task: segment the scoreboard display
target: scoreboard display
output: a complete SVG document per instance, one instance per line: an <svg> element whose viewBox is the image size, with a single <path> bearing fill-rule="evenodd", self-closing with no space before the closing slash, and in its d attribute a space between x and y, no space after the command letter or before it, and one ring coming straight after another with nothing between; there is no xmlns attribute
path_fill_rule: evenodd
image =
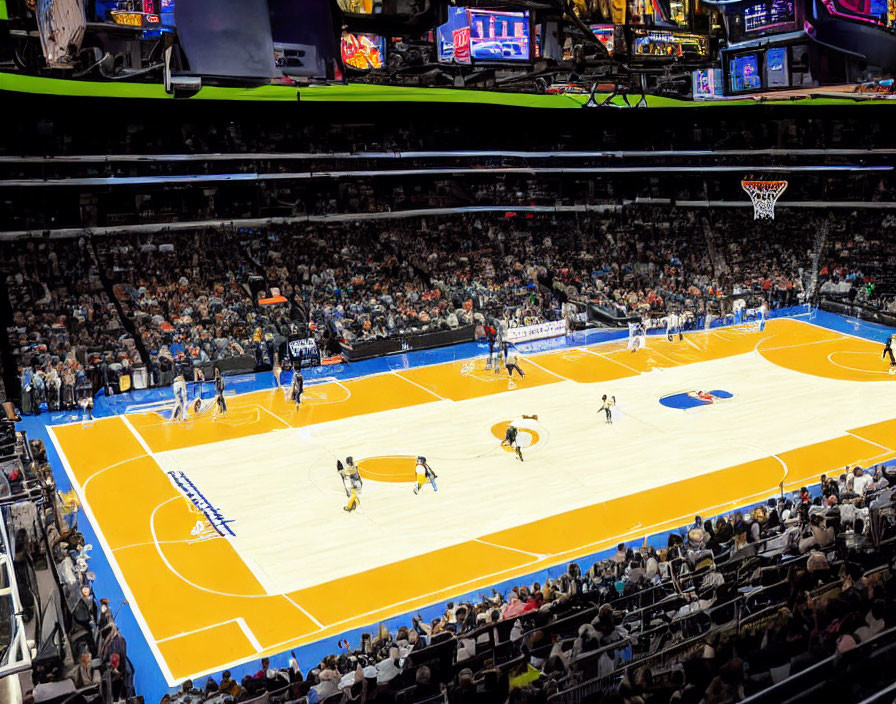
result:
<svg viewBox="0 0 896 704"><path fill-rule="evenodd" d="M793 0L771 0L767 2L762 2L749 5L744 9L744 31L747 33L768 31L790 25L795 21L795 17Z"/></svg>

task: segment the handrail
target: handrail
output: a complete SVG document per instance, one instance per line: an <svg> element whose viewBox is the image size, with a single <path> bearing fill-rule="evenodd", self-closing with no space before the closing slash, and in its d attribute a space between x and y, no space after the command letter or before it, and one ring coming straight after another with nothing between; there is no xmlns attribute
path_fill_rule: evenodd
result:
<svg viewBox="0 0 896 704"><path fill-rule="evenodd" d="M183 184L217 182L241 182L359 178L435 176L458 176L470 174L530 175L543 174L549 175L650 174L683 173L739 173L757 171L772 173L814 172L892 172L895 167L888 165L870 165L839 164L835 165L774 166L754 165L722 165L603 166L599 167L450 167L383 170L306 171L259 173L228 173L152 176L131 176L0 179L0 188L92 186L110 187L161 184Z"/></svg>
<svg viewBox="0 0 896 704"><path fill-rule="evenodd" d="M896 695L896 681L883 689L870 695L859 702L859 704L877 704L886 701L887 704L891 704L894 700L894 695Z"/></svg>
<svg viewBox="0 0 896 704"><path fill-rule="evenodd" d="M896 149L889 148L873 149L842 148L828 149L796 149L720 150L570 150L533 151L511 150L379 151L339 152L290 152L222 153L137 155L133 154L54 155L0 155L0 163L94 163L200 161L301 160L344 159L348 160L367 159L462 158L638 158L760 156L867 156L871 154L888 155L896 154Z"/></svg>
<svg viewBox="0 0 896 704"><path fill-rule="evenodd" d="M23 616L23 609L19 594L18 585L13 564L13 547L10 542L6 524L7 516L5 511L0 511L0 538L5 554L5 559L0 562L0 568L5 570L9 586L9 597L12 602L12 609L14 629L11 641L5 657L0 665L0 679L18 673L30 670L32 661L30 649L27 642L27 638Z"/></svg>
<svg viewBox="0 0 896 704"><path fill-rule="evenodd" d="M765 701L783 701L782 695L790 688L798 684L801 680L812 677L816 673L820 675L820 680L823 682L832 664L843 658L857 659L867 657L868 653L877 646L896 643L896 627L892 627L859 644L853 649L845 653L836 653L821 660L773 685L742 700L742 704L758 704Z"/></svg>

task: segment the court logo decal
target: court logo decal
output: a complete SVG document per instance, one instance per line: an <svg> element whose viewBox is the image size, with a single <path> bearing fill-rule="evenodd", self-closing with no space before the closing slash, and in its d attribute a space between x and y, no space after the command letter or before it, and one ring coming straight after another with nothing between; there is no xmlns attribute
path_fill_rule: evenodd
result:
<svg viewBox="0 0 896 704"><path fill-rule="evenodd" d="M659 399L660 403L667 407L682 410L687 410L693 408L710 405L733 398L733 394L724 390L714 390L708 391L698 390L692 391L680 392L664 396Z"/></svg>
<svg viewBox="0 0 896 704"><path fill-rule="evenodd" d="M222 537L236 536L229 525L233 520L226 519L221 511L212 505L183 471L173 470L166 473L173 486L205 517L211 527Z"/></svg>

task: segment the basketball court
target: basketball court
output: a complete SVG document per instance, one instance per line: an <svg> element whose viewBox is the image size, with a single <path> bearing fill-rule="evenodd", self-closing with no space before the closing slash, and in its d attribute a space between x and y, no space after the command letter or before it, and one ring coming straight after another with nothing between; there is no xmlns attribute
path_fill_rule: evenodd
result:
<svg viewBox="0 0 896 704"><path fill-rule="evenodd" d="M650 337L646 348L629 353L623 341L522 356L526 378L509 383L506 374L485 369L483 359L465 360L307 386L304 405L298 412L279 389L228 397L228 415L214 421L209 414L179 425L167 422L167 413L146 412L49 428L52 441L169 684L292 648L551 566L688 522L696 514L715 515L815 481L820 473L896 458L896 376L888 375L879 344L794 319L776 319L761 332L753 324L686 334L682 342ZM349 514L335 461L353 455L364 479L360 510ZM414 459L423 454L437 474L437 493L429 484L414 496ZM499 445L508 422L519 426L524 462ZM617 398L612 425L597 411L603 393Z"/></svg>

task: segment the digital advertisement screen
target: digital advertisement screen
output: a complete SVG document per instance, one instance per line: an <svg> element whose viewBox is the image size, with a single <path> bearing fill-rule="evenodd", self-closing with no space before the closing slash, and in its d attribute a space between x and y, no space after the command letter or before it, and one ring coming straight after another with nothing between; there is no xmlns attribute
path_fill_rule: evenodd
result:
<svg viewBox="0 0 896 704"><path fill-rule="evenodd" d="M88 13L88 21L111 22L120 25L144 28L150 31L156 30L156 36L161 28L171 28L175 26L174 11L175 0L142 0L136 2L121 0L96 0L93 6L94 13Z"/></svg>
<svg viewBox="0 0 896 704"><path fill-rule="evenodd" d="M851 16L864 21L871 21L886 26L890 25L896 17L896 4L890 0L836 0L835 4L837 9L836 14L849 17Z"/></svg>
<svg viewBox="0 0 896 704"><path fill-rule="evenodd" d="M447 22L439 27L437 33L437 53L439 61L466 64L476 61L490 61L501 62L530 60L530 21L528 12L505 12L449 7L449 17Z"/></svg>
<svg viewBox="0 0 896 704"><path fill-rule="evenodd" d="M175 26L174 11L175 0L160 0L160 5L159 10L161 17L161 24L168 26Z"/></svg>
<svg viewBox="0 0 896 704"><path fill-rule="evenodd" d="M744 11L744 27L746 32L755 32L764 31L793 23L795 19L793 0L771 0L766 3L757 3L746 7Z"/></svg>
<svg viewBox="0 0 896 704"><path fill-rule="evenodd" d="M368 15L373 13L373 0L338 0L338 5L343 12L354 14Z"/></svg>
<svg viewBox="0 0 896 704"><path fill-rule="evenodd" d="M788 52L786 47L769 48L766 54L766 84L769 88L789 86L790 83L788 73Z"/></svg>
<svg viewBox="0 0 896 704"><path fill-rule="evenodd" d="M589 27L595 35L607 49L608 53L612 55L614 50L614 25L590 25Z"/></svg>
<svg viewBox="0 0 896 704"><path fill-rule="evenodd" d="M344 66L358 70L382 69L385 65L386 45L384 37L372 34L355 34L343 32L341 40L341 55Z"/></svg>
<svg viewBox="0 0 896 704"><path fill-rule="evenodd" d="M471 64L470 49L470 30L466 8L449 7L448 21L437 28L436 36L437 40L437 58L440 62L464 64Z"/></svg>
<svg viewBox="0 0 896 704"><path fill-rule="evenodd" d="M633 42L635 53L641 56L688 57L706 56L708 48L706 38L702 36L688 33L657 30L639 30Z"/></svg>
<svg viewBox="0 0 896 704"><path fill-rule="evenodd" d="M723 96L723 89L721 71L720 69L699 69L692 72L692 91L694 100L703 100L715 98Z"/></svg>
<svg viewBox="0 0 896 704"><path fill-rule="evenodd" d="M729 78L732 92L736 92L749 90L753 90L761 88L761 78L759 74L759 60L757 54L749 54L732 59L729 63Z"/></svg>

